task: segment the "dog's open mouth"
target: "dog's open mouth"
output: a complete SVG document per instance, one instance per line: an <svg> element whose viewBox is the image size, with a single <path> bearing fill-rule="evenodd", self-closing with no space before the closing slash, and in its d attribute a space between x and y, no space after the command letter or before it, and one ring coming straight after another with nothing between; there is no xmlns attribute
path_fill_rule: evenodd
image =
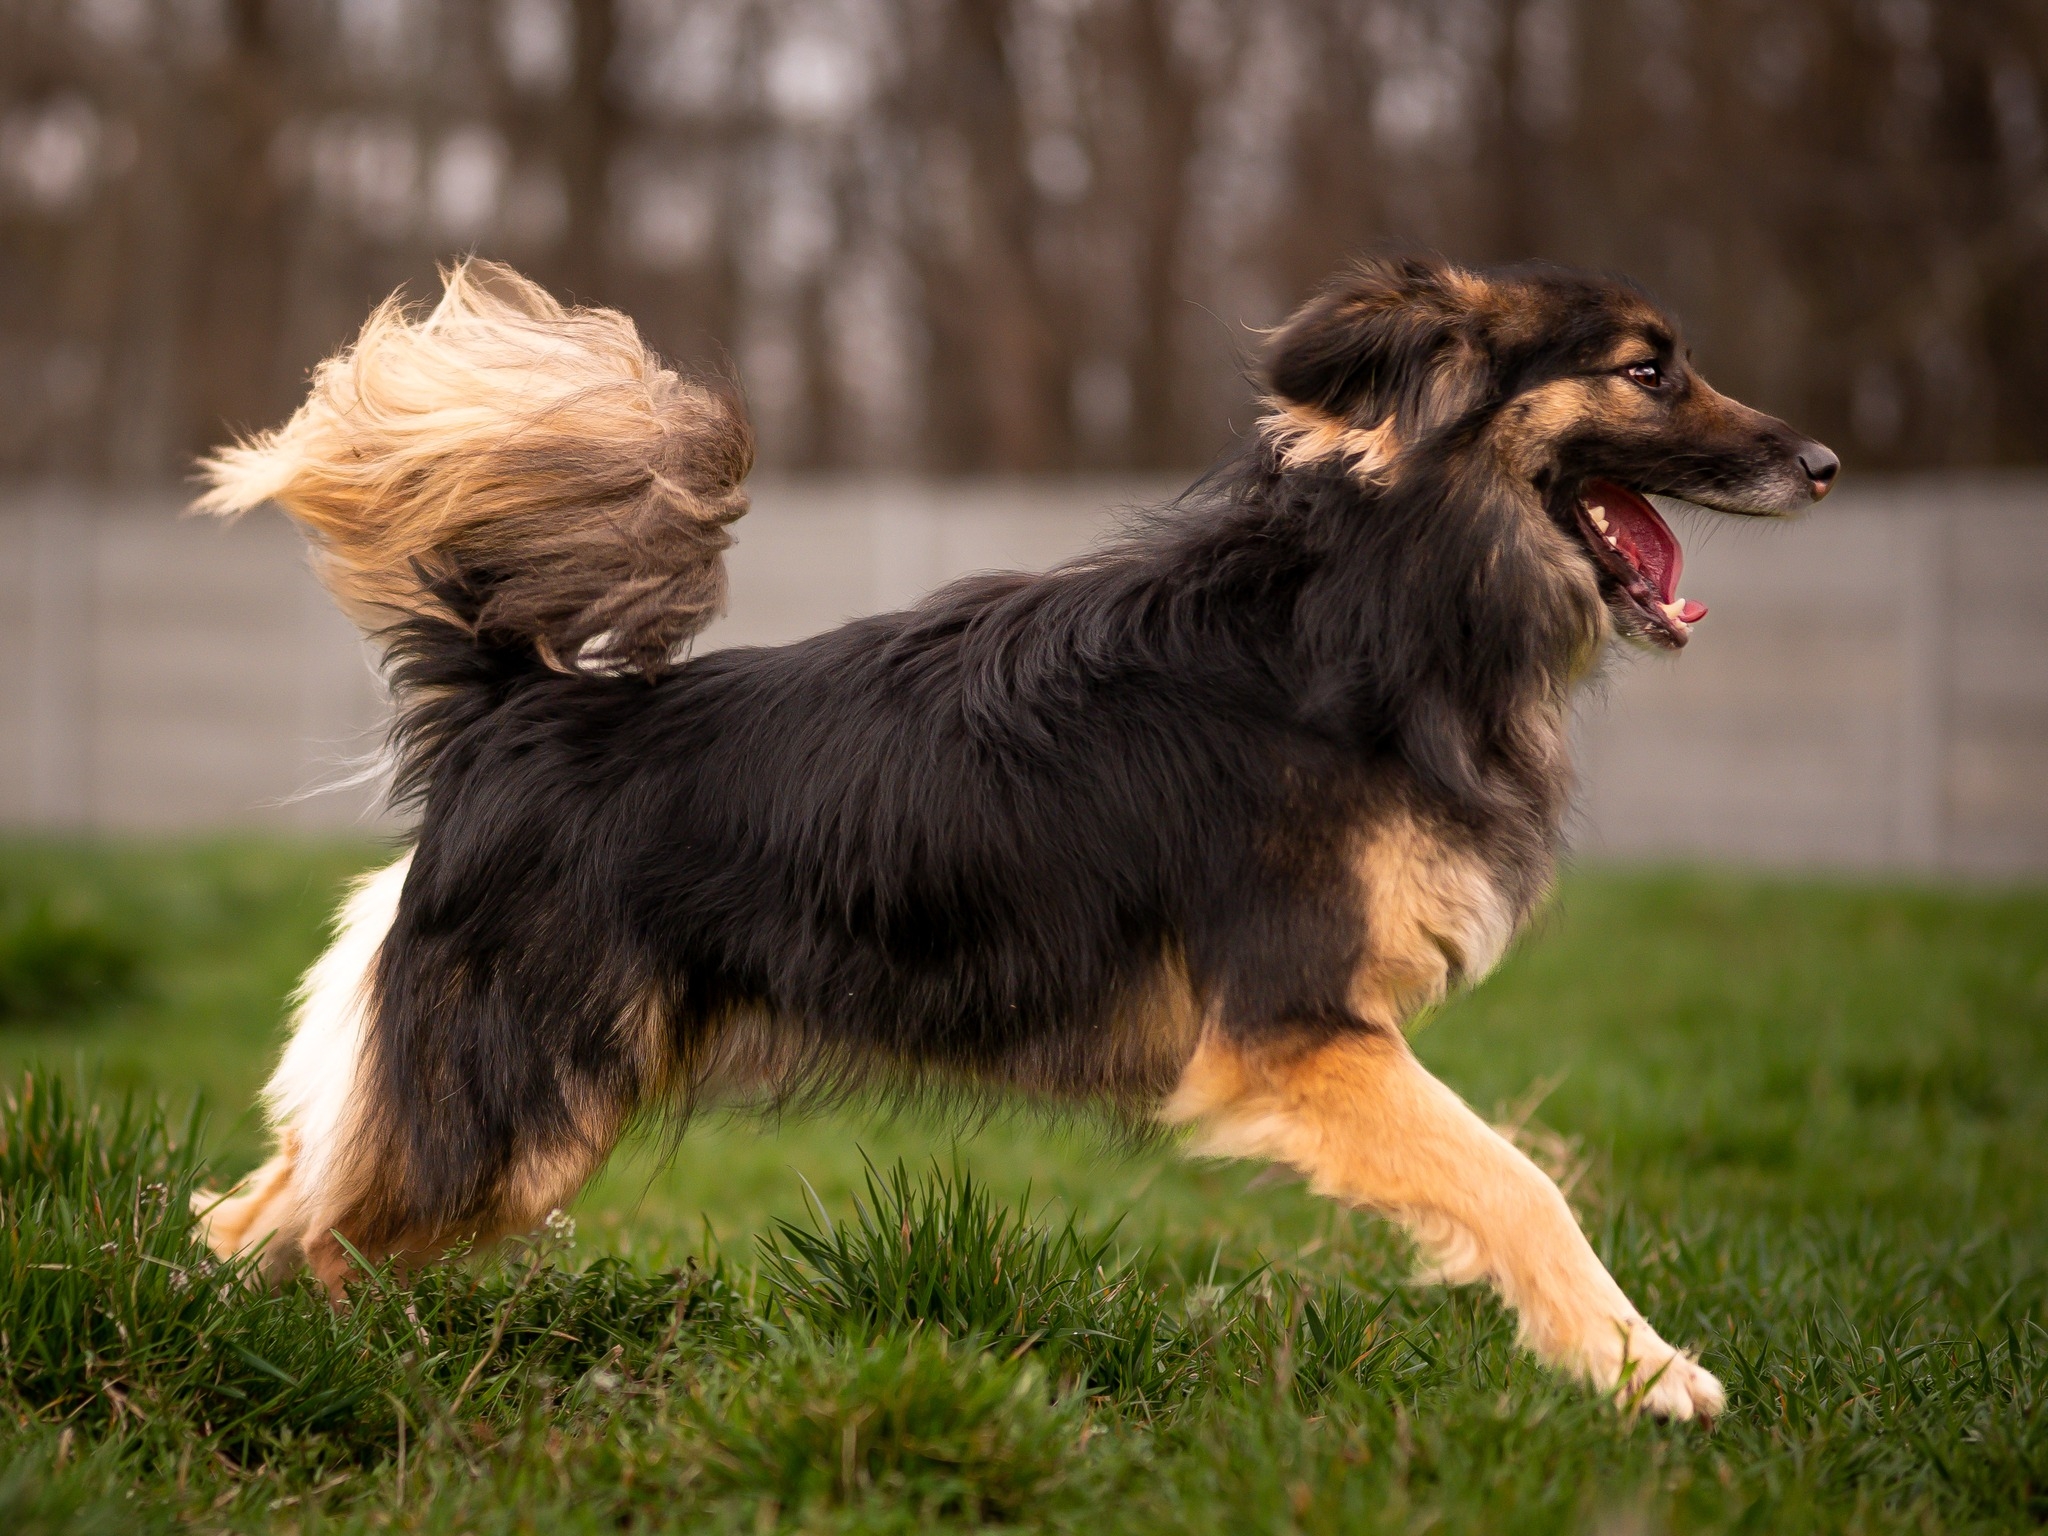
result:
<svg viewBox="0 0 2048 1536"><path fill-rule="evenodd" d="M1608 481L1592 481L1585 486L1577 507L1581 532L1600 567L1613 579L1628 607L1642 616L1641 637L1674 649L1686 644L1692 626L1708 613L1706 605L1678 597L1677 587L1683 566L1683 550L1677 538L1658 512L1641 495Z"/></svg>

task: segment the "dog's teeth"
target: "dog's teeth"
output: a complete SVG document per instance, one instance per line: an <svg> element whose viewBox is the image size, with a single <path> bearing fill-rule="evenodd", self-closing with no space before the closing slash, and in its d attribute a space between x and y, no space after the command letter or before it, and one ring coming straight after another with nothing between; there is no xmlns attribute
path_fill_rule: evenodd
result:
<svg viewBox="0 0 2048 1536"><path fill-rule="evenodd" d="M1672 621L1683 626L1684 622L1681 615L1685 606L1684 599L1676 599L1670 602L1659 604Z"/></svg>
<svg viewBox="0 0 2048 1536"><path fill-rule="evenodd" d="M1608 530L1607 520L1604 514L1604 509L1601 505L1589 504L1588 511L1595 525L1604 533ZM1613 542L1610 536L1609 543Z"/></svg>

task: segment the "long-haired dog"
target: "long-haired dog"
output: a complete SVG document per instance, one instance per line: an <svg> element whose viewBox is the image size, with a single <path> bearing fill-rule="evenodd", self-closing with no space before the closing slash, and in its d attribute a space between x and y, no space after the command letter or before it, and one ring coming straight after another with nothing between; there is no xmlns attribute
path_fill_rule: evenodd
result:
<svg viewBox="0 0 2048 1536"><path fill-rule="evenodd" d="M1266 367L1270 411L1234 456L1122 541L1043 575L985 575L793 645L686 654L723 599L722 557L753 449L734 396L664 369L618 313L565 307L503 267L459 266L431 314L383 305L287 424L212 458L204 509L232 514L273 500L308 530L326 584L387 648L399 802L418 809L412 851L354 891L299 1000L294 1033L267 1092L277 1154L207 1217L211 1242L281 1275L303 1262L338 1294L357 1254L412 1263L531 1224L574 1195L642 1107L782 1097L876 1080L1029 1089L1189 1127L1202 1153L1282 1161L1324 1193L1402 1223L1441 1277L1493 1283L1543 1361L1675 1418L1719 1411L1720 1384L1656 1334L1602 1266L1555 1185L1416 1061L1403 1022L1491 968L1549 887L1568 796L1567 705L1611 635L1678 648L1705 609L1678 596L1681 550L1647 494L1738 514L1789 514L1825 493L1838 462L1825 448L1707 386L1661 312L1625 282L1535 266L1476 273L1431 260L1383 260L1340 277L1277 331Z"/></svg>

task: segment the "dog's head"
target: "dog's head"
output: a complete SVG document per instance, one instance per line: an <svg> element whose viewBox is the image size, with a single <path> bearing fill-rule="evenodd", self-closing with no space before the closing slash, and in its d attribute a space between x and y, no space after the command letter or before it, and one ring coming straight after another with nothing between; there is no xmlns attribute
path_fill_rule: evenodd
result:
<svg viewBox="0 0 2048 1536"><path fill-rule="evenodd" d="M1433 260L1403 259L1363 263L1312 299L1279 330L1266 369L1276 408L1264 426L1284 466L1334 460L1365 481L1390 485L1417 467L1475 460L1526 493L1509 499L1524 515L1547 519L1596 582L1620 634L1670 648L1682 647L1705 608L1678 595L1682 548L1647 496L1669 496L1722 512L1756 516L1789 515L1826 495L1839 465L1834 453L1779 421L1719 394L1694 370L1674 323L1637 289L1620 280L1534 265L1474 273Z"/></svg>

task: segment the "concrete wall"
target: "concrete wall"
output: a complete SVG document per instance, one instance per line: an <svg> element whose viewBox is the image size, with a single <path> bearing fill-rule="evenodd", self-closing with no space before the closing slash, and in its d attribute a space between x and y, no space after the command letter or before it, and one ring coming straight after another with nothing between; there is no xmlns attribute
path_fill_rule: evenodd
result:
<svg viewBox="0 0 2048 1536"><path fill-rule="evenodd" d="M1888 866L2001 874L2048 870L2048 479L1911 480L1847 487L1801 524L1680 528L1689 548L1684 590L1714 609L1681 656L1632 658L1580 710L1586 827L1581 846L1591 854L1691 853L1783 865Z"/></svg>
<svg viewBox="0 0 2048 1536"><path fill-rule="evenodd" d="M1693 856L1786 866L2048 873L2048 476L1852 481L1812 517L1794 526L1706 522L1678 529L1689 547L1685 592L1714 610L1680 658L1619 656L1581 711L1582 850L1606 858ZM375 746L383 702L368 655L307 574L298 537L275 516L226 528L177 518L175 496L108 497L48 487L0 493L0 824L147 830L250 824L307 829L353 825L375 814L370 785L306 797ZM1161 483L1061 483L765 482L733 555L733 610L704 643L775 643L902 602L965 570L1045 566L1101 537L1118 508L1171 491Z"/></svg>
<svg viewBox="0 0 2048 1536"><path fill-rule="evenodd" d="M107 499L46 488L0 496L0 822L17 825L154 831L247 824L310 829L350 824L376 803L369 788L296 802L290 796L342 775L348 759L374 748L384 700L369 655L308 572L297 531L275 515L253 518L231 528L180 518L175 494Z"/></svg>

